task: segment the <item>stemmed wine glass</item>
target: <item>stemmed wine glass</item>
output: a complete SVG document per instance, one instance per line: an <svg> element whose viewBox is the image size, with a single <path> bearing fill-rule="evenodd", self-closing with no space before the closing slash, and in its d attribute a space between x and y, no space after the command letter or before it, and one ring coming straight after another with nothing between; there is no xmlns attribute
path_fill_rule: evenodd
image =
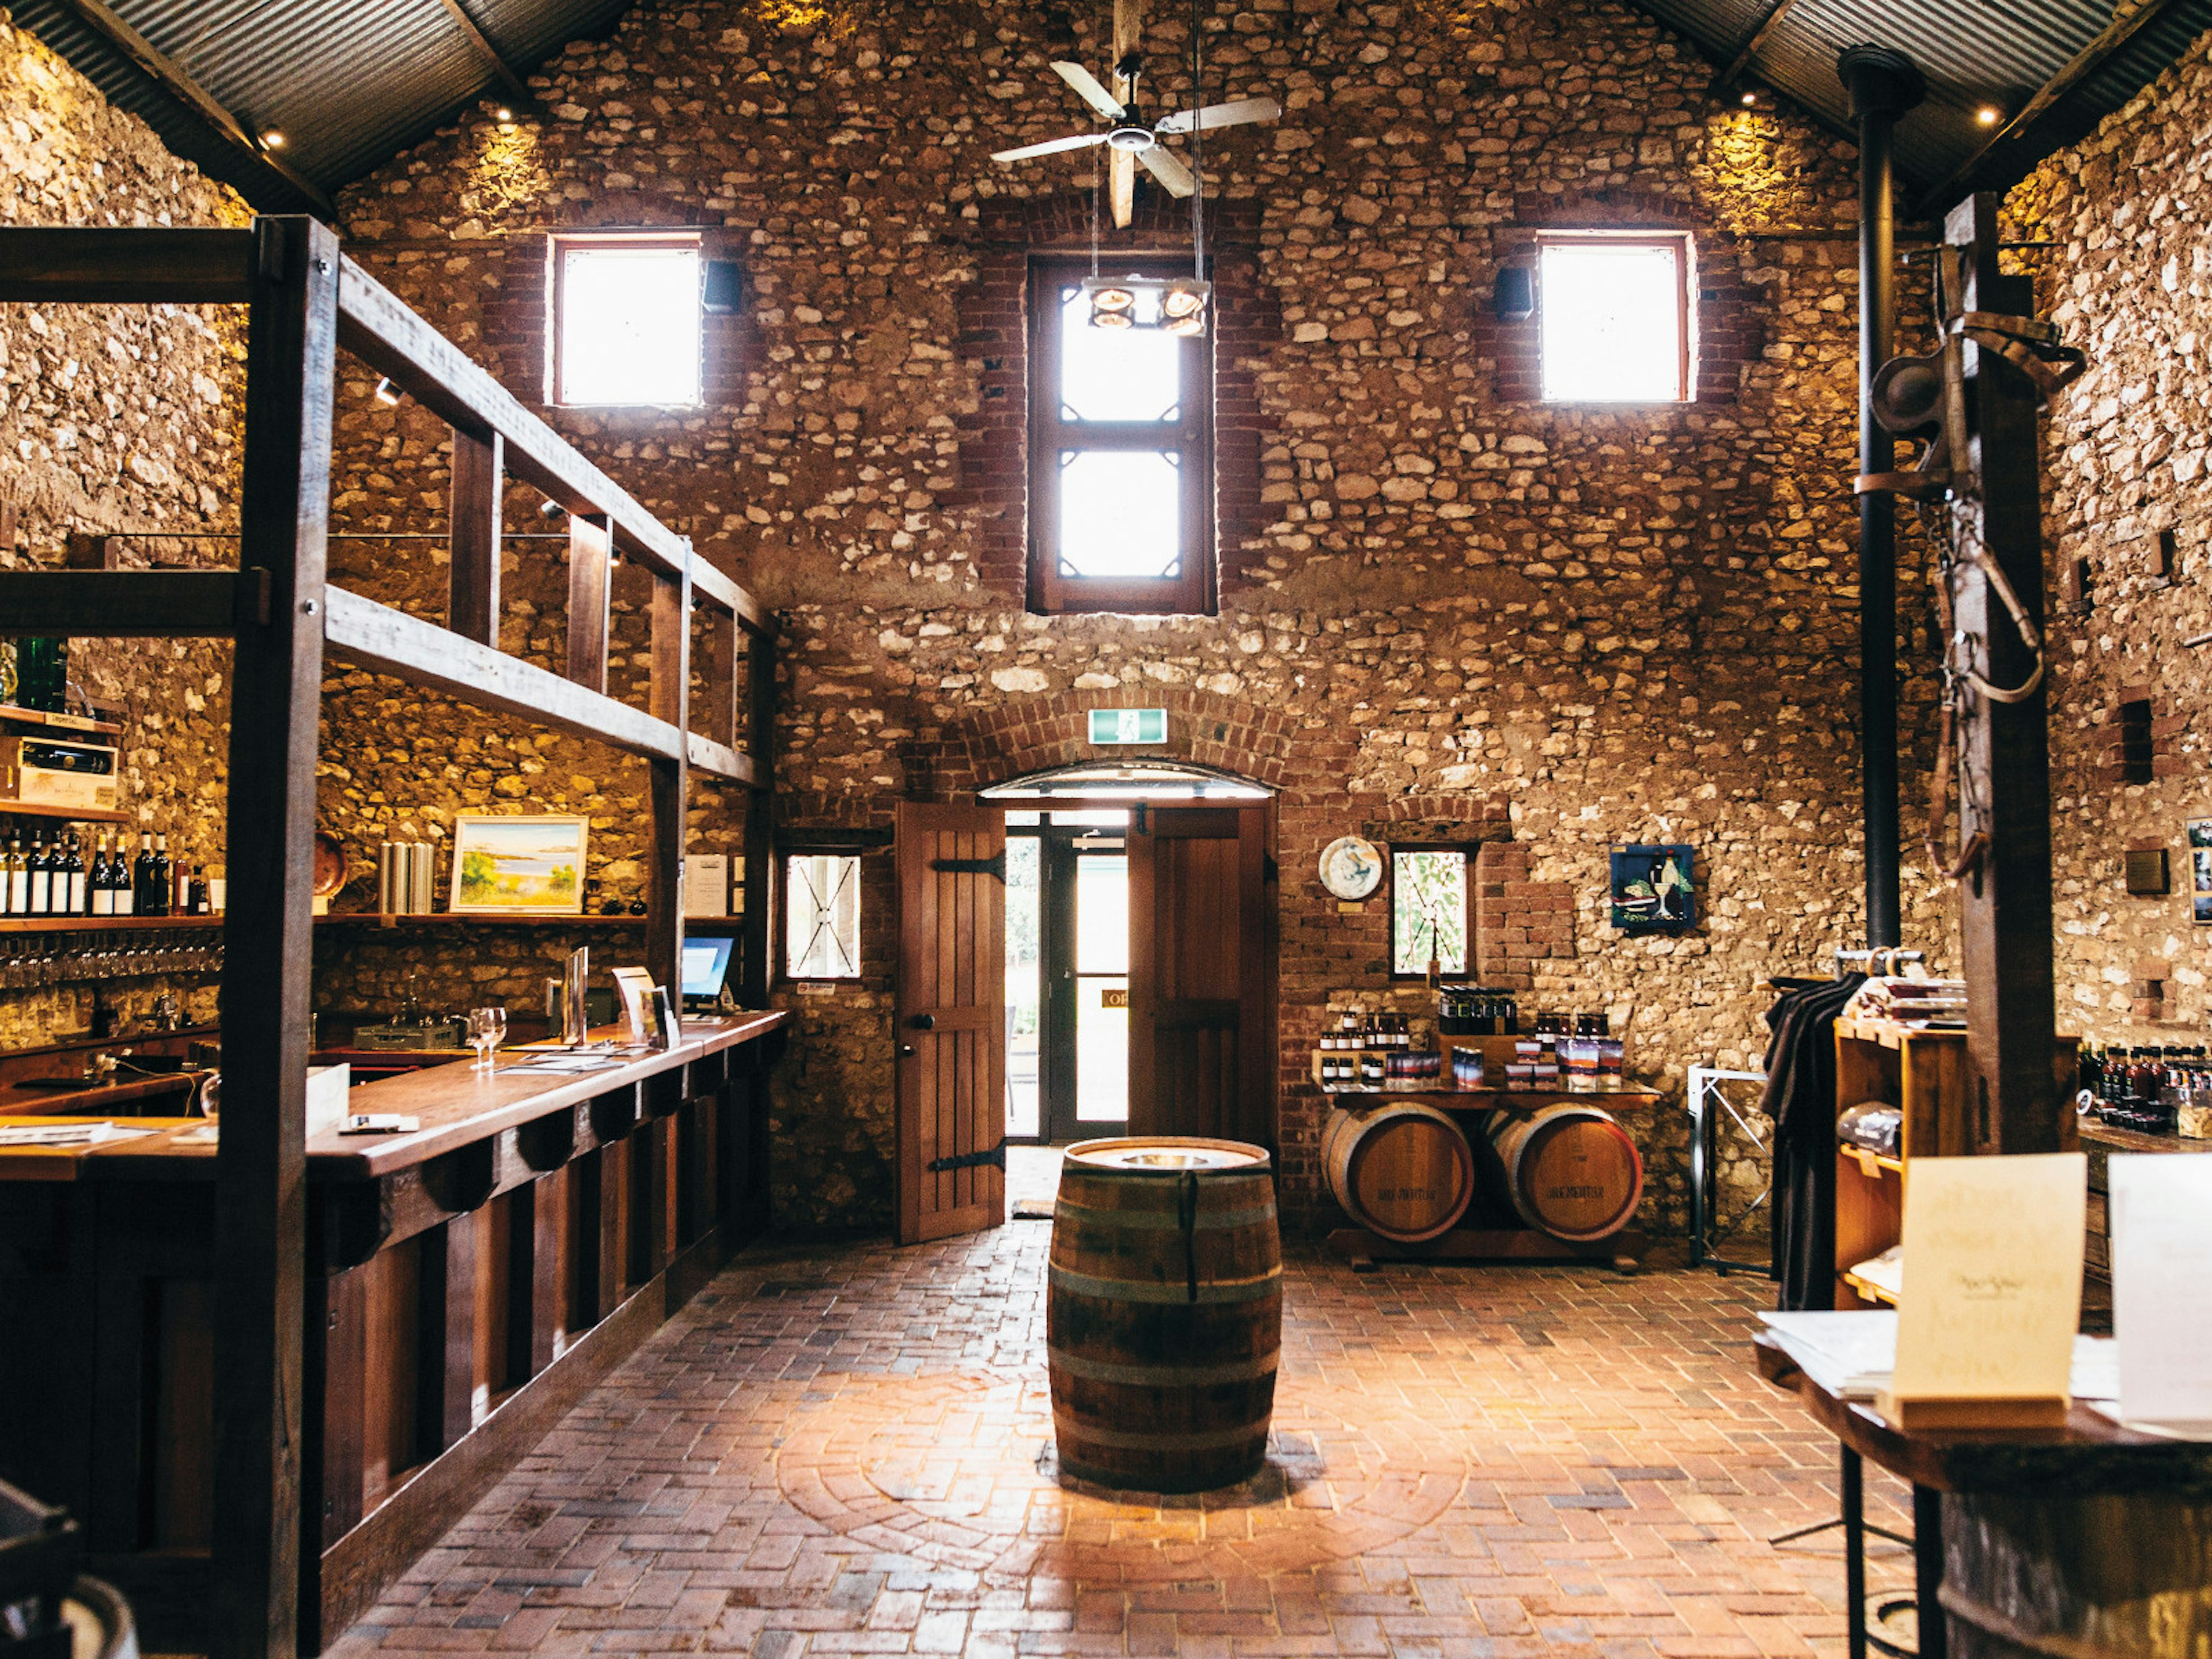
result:
<svg viewBox="0 0 2212 1659"><path fill-rule="evenodd" d="M507 1036L507 1010L501 1006L474 1009L467 1015L468 1038L478 1054L474 1068L489 1073L495 1070L495 1053Z"/></svg>

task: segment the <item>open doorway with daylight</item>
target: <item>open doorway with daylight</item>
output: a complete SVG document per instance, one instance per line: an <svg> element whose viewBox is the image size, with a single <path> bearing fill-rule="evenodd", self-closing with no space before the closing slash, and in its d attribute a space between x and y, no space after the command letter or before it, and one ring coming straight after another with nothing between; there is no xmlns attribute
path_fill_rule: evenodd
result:
<svg viewBox="0 0 2212 1659"><path fill-rule="evenodd" d="M1006 1145L1011 1141L1058 1143L1125 1134L1209 1137L1275 1146L1275 803L1266 787L1196 765L1139 762L1073 766L997 784L966 803L899 803L896 835L899 954L896 1000L900 1238L911 1243L997 1224L1005 1216Z"/></svg>

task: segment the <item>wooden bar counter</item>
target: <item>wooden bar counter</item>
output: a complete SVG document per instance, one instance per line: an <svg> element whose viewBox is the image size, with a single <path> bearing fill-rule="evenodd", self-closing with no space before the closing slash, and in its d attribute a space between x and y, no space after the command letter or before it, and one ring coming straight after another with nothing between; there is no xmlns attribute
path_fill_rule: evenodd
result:
<svg viewBox="0 0 2212 1659"><path fill-rule="evenodd" d="M318 1134L308 1140L301 1644L311 1651L336 1638L575 1401L699 1288L735 1247L767 1224L767 1071L781 1048L782 1011L686 1022L672 1050L617 1054L605 1068L580 1073L538 1068L539 1051L508 1049L489 1077L459 1063L355 1087L348 1109L416 1116L421 1128L403 1135ZM0 1288L8 1340L0 1348L0 1475L71 1508L84 1521L97 1571L126 1590L153 1650L192 1650L203 1640L212 1493L215 1130L203 1120L143 1117L115 1120L129 1134L88 1147L0 1146ZM0 1127L68 1123L52 1106L36 1115L0 1117Z"/></svg>

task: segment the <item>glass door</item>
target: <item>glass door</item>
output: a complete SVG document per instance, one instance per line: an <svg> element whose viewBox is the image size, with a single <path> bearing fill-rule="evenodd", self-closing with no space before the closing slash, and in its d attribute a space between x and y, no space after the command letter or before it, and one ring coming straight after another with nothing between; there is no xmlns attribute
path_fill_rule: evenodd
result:
<svg viewBox="0 0 2212 1659"><path fill-rule="evenodd" d="M1123 841L1127 813L1119 809L1044 813L1008 811L1006 975L1008 1028L1007 1133L1010 1139L1060 1143L1117 1133L1127 1119L1128 945L1127 871Z"/></svg>

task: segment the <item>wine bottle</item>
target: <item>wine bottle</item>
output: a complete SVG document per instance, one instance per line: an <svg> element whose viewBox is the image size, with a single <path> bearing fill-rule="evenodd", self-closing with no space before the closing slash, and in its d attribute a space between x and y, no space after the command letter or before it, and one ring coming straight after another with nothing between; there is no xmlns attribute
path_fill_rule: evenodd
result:
<svg viewBox="0 0 2212 1659"><path fill-rule="evenodd" d="M131 867L125 856L126 838L118 831L111 861L109 878L112 892L112 913L119 917L135 915L135 886Z"/></svg>
<svg viewBox="0 0 2212 1659"><path fill-rule="evenodd" d="M88 878L88 913L95 918L108 917L113 915L113 893L111 887L108 861L109 837L104 832L95 837L93 855Z"/></svg>
<svg viewBox="0 0 2212 1659"><path fill-rule="evenodd" d="M149 884L152 907L150 914L159 916L167 916L172 913L172 869L165 834L156 834Z"/></svg>
<svg viewBox="0 0 2212 1659"><path fill-rule="evenodd" d="M140 847L132 867L133 913L141 916L154 915L152 891L153 838L150 831L142 831Z"/></svg>
<svg viewBox="0 0 2212 1659"><path fill-rule="evenodd" d="M87 890L87 867L82 851L82 842L78 832L73 830L69 833L64 869L64 885L62 903L57 907L60 913L70 916L81 916L88 914Z"/></svg>
<svg viewBox="0 0 2212 1659"><path fill-rule="evenodd" d="M195 864L192 869L188 888L187 914L204 916L210 914L210 891L204 865Z"/></svg>
<svg viewBox="0 0 2212 1659"><path fill-rule="evenodd" d="M29 900L27 914L35 917L42 917L51 914L51 871L42 832L34 832L33 848L27 865L29 875Z"/></svg>
<svg viewBox="0 0 2212 1659"><path fill-rule="evenodd" d="M21 916L28 914L27 862L23 850L20 826L12 830L4 866L4 893L0 893L0 908L11 916Z"/></svg>

